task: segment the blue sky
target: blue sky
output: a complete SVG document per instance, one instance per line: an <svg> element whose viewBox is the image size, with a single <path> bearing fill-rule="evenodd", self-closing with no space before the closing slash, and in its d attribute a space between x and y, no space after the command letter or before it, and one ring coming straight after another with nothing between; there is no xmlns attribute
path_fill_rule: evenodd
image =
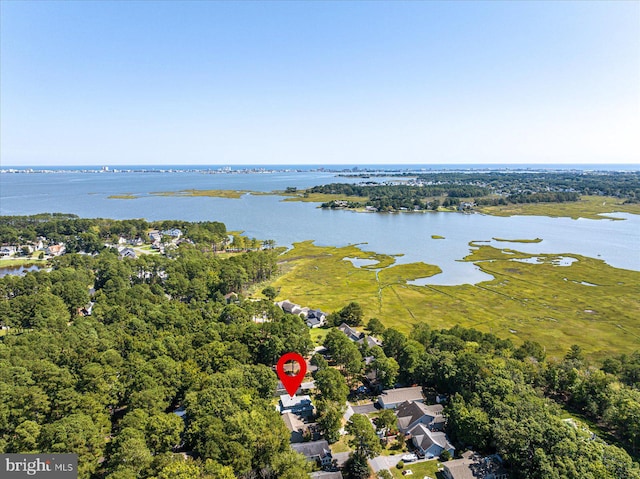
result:
<svg viewBox="0 0 640 479"><path fill-rule="evenodd" d="M72 2L3 0L0 4L0 162L4 165L174 164L573 163L640 163L640 3L631 1L441 2L228 2L112 1Z"/></svg>

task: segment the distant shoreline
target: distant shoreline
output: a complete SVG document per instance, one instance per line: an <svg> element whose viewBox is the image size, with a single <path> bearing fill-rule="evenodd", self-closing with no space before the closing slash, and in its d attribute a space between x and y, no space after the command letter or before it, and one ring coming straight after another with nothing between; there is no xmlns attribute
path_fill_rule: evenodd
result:
<svg viewBox="0 0 640 479"><path fill-rule="evenodd" d="M347 174L414 173L459 172L463 171L478 172L494 171L507 172L540 172L544 171L565 172L623 172L640 171L640 166L634 163L608 164L601 164L434 164L358 165L353 164L337 165L184 165L110 165L106 166L90 165L58 165L16 166L8 165L0 168L0 174L65 173L87 173L91 174L128 173L192 173L197 172L205 174L265 174L289 172L296 173L318 172Z"/></svg>

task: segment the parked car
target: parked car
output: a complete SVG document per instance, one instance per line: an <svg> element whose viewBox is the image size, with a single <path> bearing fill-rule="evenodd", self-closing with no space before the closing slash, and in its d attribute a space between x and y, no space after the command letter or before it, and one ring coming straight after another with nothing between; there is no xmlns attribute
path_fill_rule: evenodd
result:
<svg viewBox="0 0 640 479"><path fill-rule="evenodd" d="M407 462L412 462L417 460L418 459L417 455L413 454L404 454L401 459L406 463Z"/></svg>

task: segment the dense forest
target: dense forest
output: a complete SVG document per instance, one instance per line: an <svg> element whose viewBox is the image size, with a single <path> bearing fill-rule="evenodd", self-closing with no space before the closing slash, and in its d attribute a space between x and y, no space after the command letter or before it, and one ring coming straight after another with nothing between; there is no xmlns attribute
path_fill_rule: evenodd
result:
<svg viewBox="0 0 640 479"><path fill-rule="evenodd" d="M472 172L448 173L412 174L385 174L380 176L396 176L401 184L377 183L367 174L360 175L366 182L359 184L336 183L316 186L305 191L310 193L338 194L364 198L362 201L352 201L347 204L334 201L324 203L323 207L342 207L353 208L372 207L379 211L416 210L434 210L441 206L458 206L465 201L484 206L497 205L577 201L581 195L600 195L617 197L629 203L637 203L640 199L640 172L583 172L579 173L573 172Z"/></svg>
<svg viewBox="0 0 640 479"><path fill-rule="evenodd" d="M227 237L224 224L152 223L141 221L84 220L67 216L46 216L1 218L2 232L24 238L43 236L92 246L79 240L84 234L97 235L102 246L96 254L69 253L51 260L52 270L0 278L0 410L0 452L73 452L79 454L80 478L234 479L298 479L306 477L311 467L304 457L289 448L289 433L274 406L273 397L277 382L273 366L282 353L294 351L307 356L313 347L308 328L300 317L286 314L269 300L243 298L249 286L269 280L277 269L277 250L266 248L230 255L219 255L212 246ZM547 360L543 346L529 341L521 345L470 329L431 330L427 310L408 336L383 326L384 318L368 320L368 332L382 339L382 347L357 346L334 327L325 338L330 360L315 355L318 423L327 441L338 440L344 401L366 372L375 369L384 386L419 384L432 394L446 394L447 432L460 450L467 446L483 452L501 454L514 479L543 479L640 478L640 468L630 457L638 455L640 444L640 352L627 356L612 356L600 365L591 364L575 346L560 360ZM134 258L119 258L116 248L104 248L104 239L113 235L144 236L148 228L179 227L203 240L180 243L169 255L149 254ZM352 434L353 457L346 471L352 479L367 477L366 458L378 450L368 422L357 415L346 427ZM365 320L356 302L329 316L332 324L346 322L356 327ZM563 409L592 420L598 427L597 437L562 420ZM184 419L172 412L179 408L185 411Z"/></svg>

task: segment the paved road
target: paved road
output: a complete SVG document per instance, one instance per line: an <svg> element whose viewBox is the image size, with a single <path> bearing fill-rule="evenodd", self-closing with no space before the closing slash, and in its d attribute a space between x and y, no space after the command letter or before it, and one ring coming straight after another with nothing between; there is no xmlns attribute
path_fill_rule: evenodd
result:
<svg viewBox="0 0 640 479"><path fill-rule="evenodd" d="M375 472L385 469L390 469L394 468L401 459L402 454L398 454L393 456L379 456L369 460L369 463Z"/></svg>

